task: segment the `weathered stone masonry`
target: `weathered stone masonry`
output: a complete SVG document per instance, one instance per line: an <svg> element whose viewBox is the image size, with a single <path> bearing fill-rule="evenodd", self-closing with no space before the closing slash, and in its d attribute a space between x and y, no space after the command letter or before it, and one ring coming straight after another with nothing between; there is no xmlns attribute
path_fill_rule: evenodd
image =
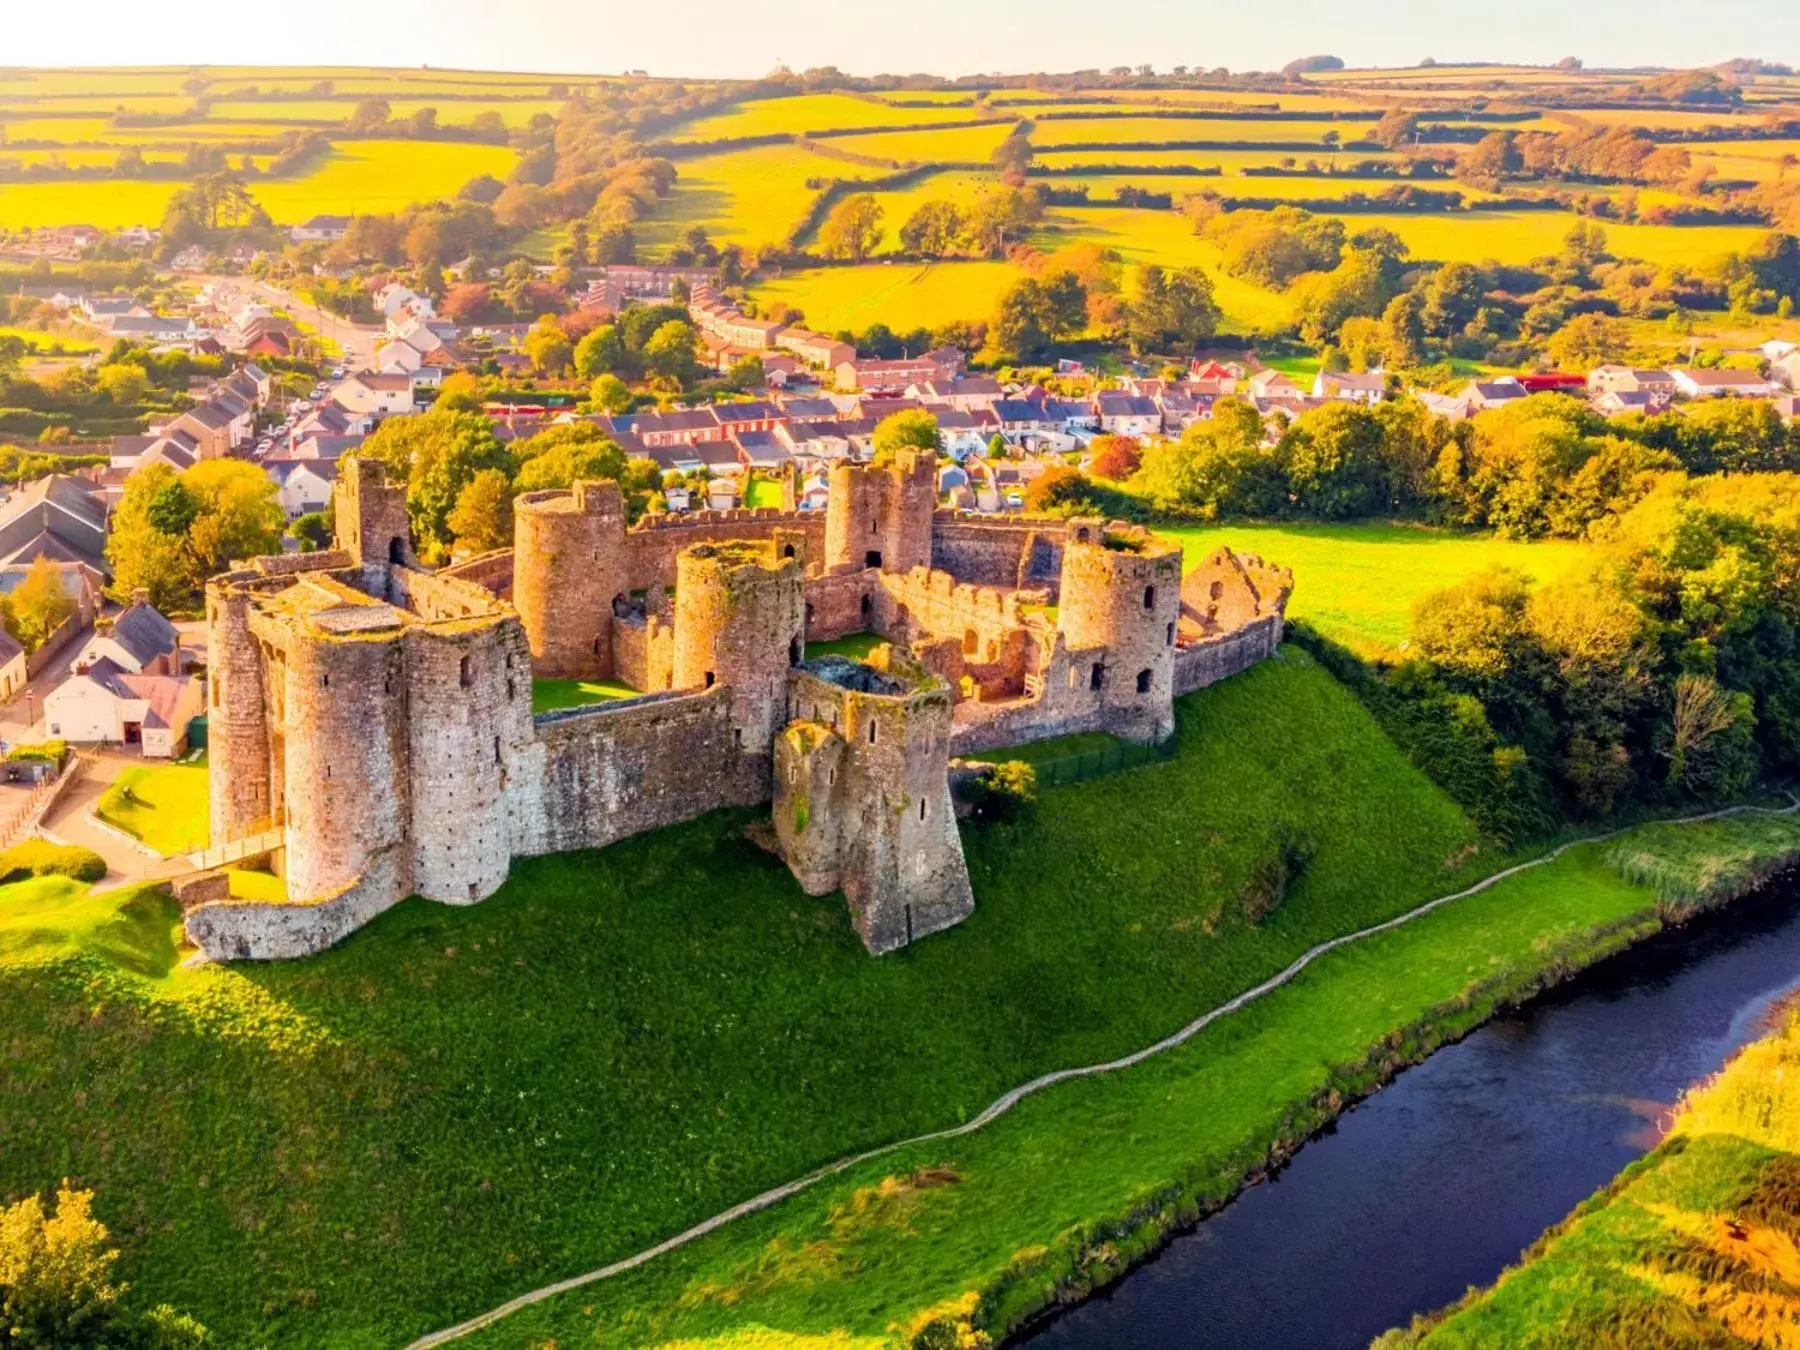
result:
<svg viewBox="0 0 1800 1350"><path fill-rule="evenodd" d="M1172 698L1263 660L1280 641L1289 574L1222 549L1184 579L1180 549L1140 530L1094 520L990 520L934 510L932 458L903 452L890 465L837 467L827 512L737 511L653 519L628 529L616 485L587 483L518 500L516 548L433 574L417 567L406 531L404 494L373 465L347 460L338 488L336 551L249 562L208 585L214 843L278 832L291 904L208 901L188 911L188 935L212 958L284 958L322 950L410 893L457 905L479 902L503 884L513 857L601 846L724 806L773 802L776 835L797 879L814 894L842 890L865 945L880 953L958 922L974 905L946 779L951 754L1091 729L1152 741L1173 730ZM642 697L532 717L532 675L625 678ZM864 662L805 661L805 641L865 631L891 642Z"/></svg>

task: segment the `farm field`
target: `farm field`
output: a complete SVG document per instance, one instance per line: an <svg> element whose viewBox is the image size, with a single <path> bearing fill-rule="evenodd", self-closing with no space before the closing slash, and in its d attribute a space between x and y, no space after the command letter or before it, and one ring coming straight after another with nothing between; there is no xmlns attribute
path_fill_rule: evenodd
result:
<svg viewBox="0 0 1800 1350"><path fill-rule="evenodd" d="M692 225L704 225L716 242L756 246L782 242L804 215L815 193L807 181L834 178L853 180L880 176L887 171L818 155L797 146L782 144L677 160L678 179L670 197L637 230L640 239L650 247L671 243Z"/></svg>
<svg viewBox="0 0 1800 1350"><path fill-rule="evenodd" d="M1367 161L1396 162L1402 157L1393 152L1375 150L1296 152L1247 149L1213 150L1105 149L1095 150L1068 150L1046 149L1037 154L1035 162L1048 168L1085 165L1221 167L1227 177L1244 167L1276 167L1291 159L1303 164L1313 161L1325 166Z"/></svg>
<svg viewBox="0 0 1800 1350"><path fill-rule="evenodd" d="M993 151L1011 132L1013 123L996 121L992 126L947 128L938 130L881 132L821 140L821 144L864 155L904 162L959 163L985 163Z"/></svg>
<svg viewBox="0 0 1800 1350"><path fill-rule="evenodd" d="M342 142L313 172L303 177L252 180L250 192L278 224L291 224L322 212L389 212L417 201L452 195L471 178L486 173L504 178L516 160L510 148L466 143L364 140ZM160 222L177 182L100 179L0 184L0 228L15 229L81 221L105 229Z"/></svg>
<svg viewBox="0 0 1800 1350"><path fill-rule="evenodd" d="M435 108L441 125L469 125L480 112L498 112L508 127L524 126L536 113L554 117L564 105L564 100L532 99L433 98L425 96L387 98L392 117L405 118L424 108ZM222 100L211 104L210 117L254 121L310 122L325 125L345 122L355 110L361 96L347 95L328 100Z"/></svg>
<svg viewBox="0 0 1800 1350"><path fill-rule="evenodd" d="M1336 132L1344 142L1360 139L1372 124L1325 119L1298 121L1223 121L1160 117L1130 117L1122 118L1074 118L1037 121L1031 136L1034 146L1048 149L1071 144L1122 145L1168 142L1284 142L1323 146L1325 135Z"/></svg>
<svg viewBox="0 0 1800 1350"><path fill-rule="evenodd" d="M753 101L715 115L682 124L669 133L671 141L707 141L723 138L785 134L865 127L901 127L919 123L965 120L980 113L969 108L897 108L877 100L859 98L846 94L826 93Z"/></svg>
<svg viewBox="0 0 1800 1350"><path fill-rule="evenodd" d="M927 265L907 261L791 271L755 286L756 298L763 303L778 301L804 312L808 326L826 331L861 330L878 321L897 331L987 317L1006 288L1022 274L1011 264L999 261L954 261Z"/></svg>
<svg viewBox="0 0 1800 1350"><path fill-rule="evenodd" d="M1246 176L1238 172L1216 175L1126 174L1084 174L1060 176L1053 180L1057 188L1087 185L1094 200L1115 197L1120 189L1132 187L1155 193L1169 193L1177 207L1184 196L1210 192L1229 198L1274 199L1299 202L1340 199L1352 193L1376 194L1402 180L1321 175L1311 176ZM1441 184L1440 189L1459 191L1466 200L1501 200L1502 194L1472 188L1465 184ZM1421 183L1412 185L1429 190L1435 185Z"/></svg>
<svg viewBox="0 0 1800 1350"><path fill-rule="evenodd" d="M994 173L965 170L954 170L930 175L906 189L871 193L883 209L884 237L879 251L896 252L900 251L899 230L918 207L930 200L948 200L967 211L981 196L999 188L999 179Z"/></svg>

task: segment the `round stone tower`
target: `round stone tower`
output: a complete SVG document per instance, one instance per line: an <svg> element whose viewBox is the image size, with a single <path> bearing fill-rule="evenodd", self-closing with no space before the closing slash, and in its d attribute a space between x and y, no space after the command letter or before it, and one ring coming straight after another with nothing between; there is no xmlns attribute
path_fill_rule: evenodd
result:
<svg viewBox="0 0 1800 1350"><path fill-rule="evenodd" d="M1173 667L1180 606L1181 550L1142 531L1112 529L1087 540L1073 538L1065 545L1057 623L1077 666L1078 679L1085 665L1087 687L1110 714L1109 725L1116 733L1137 740L1159 740L1173 732Z"/></svg>
<svg viewBox="0 0 1800 1350"><path fill-rule="evenodd" d="M285 784L287 827L286 873L290 894L298 900L323 900L358 878L376 856L403 848L411 802L401 635L398 624L386 629L336 633L308 629L295 634L285 661Z"/></svg>
<svg viewBox="0 0 1800 1350"><path fill-rule="evenodd" d="M274 809L271 797L271 749L260 653L249 627L251 593L228 578L218 578L207 585L208 629L208 700L211 839L224 844L269 828Z"/></svg>
<svg viewBox="0 0 1800 1350"><path fill-rule="evenodd" d="M785 721L787 671L804 655L804 576L799 558L781 558L769 543L731 541L693 545L678 554L674 620L673 688L684 691L726 685L732 690L733 728L744 753L768 756L776 732Z"/></svg>
<svg viewBox="0 0 1800 1350"><path fill-rule="evenodd" d="M614 674L612 644L613 603L626 597L628 578L625 549L625 513L618 485L610 481L576 483L572 489L523 494L514 502L515 536L513 603L525 627L535 674L555 678L609 678Z"/></svg>

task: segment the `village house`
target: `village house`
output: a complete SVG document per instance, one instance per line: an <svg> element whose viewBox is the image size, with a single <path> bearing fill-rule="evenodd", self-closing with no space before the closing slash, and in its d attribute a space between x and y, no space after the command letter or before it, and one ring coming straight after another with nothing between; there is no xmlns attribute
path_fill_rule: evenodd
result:
<svg viewBox="0 0 1800 1350"><path fill-rule="evenodd" d="M50 737L82 744L114 744L140 747L145 758L171 758L185 750L190 723L202 710L201 682L190 675L129 673L110 659L103 659L71 676L44 698L44 718Z"/></svg>
<svg viewBox="0 0 1800 1350"><path fill-rule="evenodd" d="M1371 405L1382 401L1386 396L1386 376L1380 372L1357 373L1320 371L1315 376L1311 391L1313 397L1354 401Z"/></svg>
<svg viewBox="0 0 1800 1350"><path fill-rule="evenodd" d="M383 373L366 371L351 375L337 385L332 397L349 412L377 418L412 413L414 404L414 386L410 375L403 373Z"/></svg>
<svg viewBox="0 0 1800 1350"><path fill-rule="evenodd" d="M818 369L831 370L856 359L855 347L826 335L799 328L788 327L775 337L777 346L792 353L801 360Z"/></svg>
<svg viewBox="0 0 1800 1350"><path fill-rule="evenodd" d="M1282 372L1273 368L1264 368L1250 375L1244 383L1246 393L1253 398L1277 399L1301 396L1302 391L1294 381Z"/></svg>
<svg viewBox="0 0 1800 1350"><path fill-rule="evenodd" d="M65 474L51 474L23 486L0 503L0 564L28 564L44 557L59 563L83 563L104 577L111 574L104 554L109 530L107 510L91 483Z"/></svg>
<svg viewBox="0 0 1800 1350"><path fill-rule="evenodd" d="M169 620L151 605L143 592L135 593L131 603L107 624L103 623L86 642L72 662L73 669L79 674L102 661L110 661L122 671L129 674L181 675L184 668L179 630Z"/></svg>
<svg viewBox="0 0 1800 1350"><path fill-rule="evenodd" d="M1144 437L1162 431L1162 414L1153 398L1119 392L1106 391L1097 395L1093 403L1100 419L1100 429L1107 434L1135 437Z"/></svg>
<svg viewBox="0 0 1800 1350"><path fill-rule="evenodd" d="M1457 396L1470 413L1512 402L1529 396L1528 392L1518 380L1510 376L1502 376L1489 380L1470 380Z"/></svg>
<svg viewBox="0 0 1800 1350"><path fill-rule="evenodd" d="M323 511L329 503L338 475L337 457L320 457L266 460L263 467L277 486L277 498L289 520L310 512Z"/></svg>
<svg viewBox="0 0 1800 1350"><path fill-rule="evenodd" d="M319 214L290 229L289 234L292 241L296 243L321 242L334 242L345 237L351 225L351 217L345 215Z"/></svg>
<svg viewBox="0 0 1800 1350"><path fill-rule="evenodd" d="M0 628L0 703L8 703L29 684L29 676L26 653L22 645L8 633Z"/></svg>
<svg viewBox="0 0 1800 1350"><path fill-rule="evenodd" d="M1676 388L1674 377L1665 369L1641 369L1615 364L1605 364L1594 368L1586 377L1586 387L1589 394L1597 396L1612 393L1633 393L1642 392L1672 395Z"/></svg>
<svg viewBox="0 0 1800 1350"><path fill-rule="evenodd" d="M955 373L929 357L900 360L855 359L840 363L833 371L838 389L851 392L902 394L915 383L954 377Z"/></svg>
<svg viewBox="0 0 1800 1350"><path fill-rule="evenodd" d="M1729 397L1768 398L1779 392L1768 379L1755 371L1687 368L1679 368L1671 371L1677 392L1688 397Z"/></svg>

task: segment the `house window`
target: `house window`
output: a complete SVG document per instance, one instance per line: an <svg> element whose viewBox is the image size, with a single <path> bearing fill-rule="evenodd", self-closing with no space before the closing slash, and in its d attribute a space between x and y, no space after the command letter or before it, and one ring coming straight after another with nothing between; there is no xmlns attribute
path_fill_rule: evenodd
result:
<svg viewBox="0 0 1800 1350"><path fill-rule="evenodd" d="M1089 689L1097 691L1103 689L1105 669L1102 663L1096 663L1091 667Z"/></svg>
<svg viewBox="0 0 1800 1350"><path fill-rule="evenodd" d="M1138 694L1147 694L1151 692L1152 682L1152 670L1144 669L1137 674L1136 681L1136 686Z"/></svg>

